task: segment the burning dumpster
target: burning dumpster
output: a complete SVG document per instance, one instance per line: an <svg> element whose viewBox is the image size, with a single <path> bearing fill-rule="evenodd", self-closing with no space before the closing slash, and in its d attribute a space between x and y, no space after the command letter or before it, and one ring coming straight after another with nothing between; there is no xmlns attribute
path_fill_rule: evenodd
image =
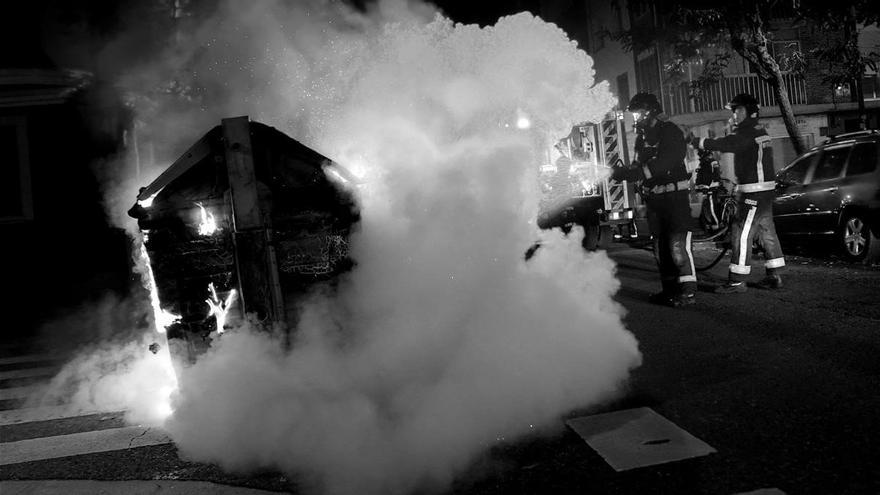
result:
<svg viewBox="0 0 880 495"><path fill-rule="evenodd" d="M205 134L153 182L141 190L129 214L137 219L144 238L155 290L154 305L160 330L165 326L174 361L191 362L208 347L211 333L223 333L224 327L245 317L265 327L295 325L298 299L315 283L326 281L349 268L348 237L359 217L353 197L328 175L342 175L346 171L327 158L277 130L244 117L228 118Z"/></svg>

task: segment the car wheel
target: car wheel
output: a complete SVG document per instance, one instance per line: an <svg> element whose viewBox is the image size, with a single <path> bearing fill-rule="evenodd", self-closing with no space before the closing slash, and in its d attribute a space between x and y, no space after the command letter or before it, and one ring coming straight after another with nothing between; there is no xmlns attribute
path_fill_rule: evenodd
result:
<svg viewBox="0 0 880 495"><path fill-rule="evenodd" d="M599 225L592 224L583 226L585 235L582 244L583 248L589 251L594 251L598 249L606 249L610 243L613 237L613 233L611 227L608 225Z"/></svg>
<svg viewBox="0 0 880 495"><path fill-rule="evenodd" d="M602 225L599 230L598 243L598 247L601 249L607 249L613 239L613 231L610 225Z"/></svg>
<svg viewBox="0 0 880 495"><path fill-rule="evenodd" d="M582 226L584 231L584 237L582 241L582 247L586 250L590 251L594 251L598 248L599 234L599 225L588 224Z"/></svg>
<svg viewBox="0 0 880 495"><path fill-rule="evenodd" d="M876 263L880 262L880 237L875 232L871 231L869 238L869 244L865 261L872 263Z"/></svg>
<svg viewBox="0 0 880 495"><path fill-rule="evenodd" d="M871 242L873 237L868 226L861 215L857 214L850 214L845 217L838 235L839 242L843 255L848 259L852 261L860 261L864 259L869 251Z"/></svg>

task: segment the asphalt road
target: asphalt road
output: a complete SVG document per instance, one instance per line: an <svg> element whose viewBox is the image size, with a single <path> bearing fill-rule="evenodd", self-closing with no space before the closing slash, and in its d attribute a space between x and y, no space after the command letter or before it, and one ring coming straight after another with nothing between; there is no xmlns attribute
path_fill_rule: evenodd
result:
<svg viewBox="0 0 880 495"><path fill-rule="evenodd" d="M572 416L648 406L718 450L712 455L623 472L614 472L578 437L569 430L552 439L533 439L496 452L497 465L508 466L488 479L460 483L456 493L730 494L773 488L789 494L880 494L880 465L874 460L880 437L878 380L880 369L880 271L877 267L849 264L830 258L790 256L784 276L785 288L774 292L751 287L745 294L717 295L710 290L726 278L726 262L701 275L697 304L680 310L648 304L647 296L660 289L650 252L615 246L610 251L623 285L617 299L627 308L626 326L637 336L645 360L632 376L628 392L614 403L591 410L574 412ZM755 281L761 277L760 258L753 265Z"/></svg>
<svg viewBox="0 0 880 495"><path fill-rule="evenodd" d="M751 288L744 294L716 295L710 289L725 279L725 264L701 275L697 304L680 310L648 304L647 296L660 288L651 253L617 244L608 253L617 263L622 286L617 298L627 309L626 324L639 340L644 362L633 374L625 391L614 401L561 418L557 430L515 442L499 444L475 462L448 490L453 494L736 494L771 488L787 494L880 494L880 465L874 460L880 437L878 378L880 374L880 267L846 263L830 258L789 256L784 289L775 292ZM148 445L27 462L0 465L0 492L8 480L199 480L267 490L297 492L297 483L280 473L228 474L213 466L181 461L172 442ZM716 449L711 455L619 472L615 471L579 436L564 426L566 418L647 406ZM117 413L102 414L0 426L0 442L7 443L124 428ZM2 414L14 414L14 399L7 399ZM0 372L11 372L24 366L14 364L0 365ZM2 386L14 390L17 377ZM38 362L42 370L52 363Z"/></svg>

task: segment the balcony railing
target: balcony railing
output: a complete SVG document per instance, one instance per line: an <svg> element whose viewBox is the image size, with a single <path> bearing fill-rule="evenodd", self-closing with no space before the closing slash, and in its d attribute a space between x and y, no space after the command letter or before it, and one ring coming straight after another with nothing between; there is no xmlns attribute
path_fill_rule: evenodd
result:
<svg viewBox="0 0 880 495"><path fill-rule="evenodd" d="M743 74L727 76L703 89L699 96L691 99L689 83L684 82L673 88L671 92L666 94L665 103L670 115L721 110L736 95L742 93L748 93L756 97L762 107L777 106L772 86L760 79L756 74ZM784 74L783 78L791 104L807 104L805 83L802 76L793 74Z"/></svg>

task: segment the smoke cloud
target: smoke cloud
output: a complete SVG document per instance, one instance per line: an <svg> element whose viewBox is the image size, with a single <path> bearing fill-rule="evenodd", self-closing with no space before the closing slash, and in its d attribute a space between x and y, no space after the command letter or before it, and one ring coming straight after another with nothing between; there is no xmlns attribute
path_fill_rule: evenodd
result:
<svg viewBox="0 0 880 495"><path fill-rule="evenodd" d="M133 299L122 299L109 295L99 301L86 303L65 316L51 320L39 329L40 340L47 351L54 355L72 356L49 382L38 387L32 396L27 399L26 406L58 406L68 415L124 411L126 421L136 424L161 425L167 417L169 397L176 385L176 378L170 365L170 358L163 338L147 328L149 303ZM149 346L162 342L155 352L149 352Z"/></svg>
<svg viewBox="0 0 880 495"><path fill-rule="evenodd" d="M287 351L281 336L245 327L226 332L196 364L181 371L173 414L165 425L184 457L240 471L273 467L308 479L316 491L331 493L400 493L444 487L478 455L498 441L558 427L561 414L611 398L640 359L637 342L620 321L624 310L611 298L619 287L613 262L603 252L585 253L575 236L536 231L537 170L551 144L576 122L600 119L614 103L606 83L594 82L591 59L557 27L527 13L501 18L494 26L455 25L430 5L400 0L379 1L362 12L341 3L318 0L299 2L227 0L207 15L182 18L171 42L124 73L118 84L141 96L153 87L150 98L133 97L139 143L137 174L107 179L106 205L131 205L138 185L146 185L191 143L225 117L244 115L274 126L345 166L364 181L356 187L363 221L350 243L357 266L333 289L319 286L301 302L301 319ZM175 380L145 352L150 335L87 353L56 379L56 389L107 409L123 404L133 421L158 421L156 407ZM135 48L125 36L102 52L108 60ZM540 237L543 246L527 264L523 252ZM140 396L120 395L124 390L143 392Z"/></svg>
<svg viewBox="0 0 880 495"><path fill-rule="evenodd" d="M510 439L555 426L563 413L610 397L640 361L636 340L621 324L622 308L610 298L618 287L613 262L603 253L584 253L578 240L536 230L537 168L553 139L566 133L572 122L599 119L614 103L606 84L593 81L592 60L558 28L526 13L502 18L493 26L455 25L428 6L399 1L379 2L364 14L334 2L228 2L187 30L158 66L130 76L129 83L150 74L189 73L193 79L179 81L199 95L203 107L188 114L157 107L145 115L146 130L158 144L166 131L175 135L163 143L188 143L224 117L243 114L275 126L349 168L364 181L356 190L362 209L362 223L351 244L357 267L341 280L336 291L318 287L302 304L302 320L292 332L292 350L284 352L280 337L244 327L224 334L195 365L182 371L174 413L166 425L183 456L237 470L276 468L310 478L318 491L330 493L404 493L417 489L443 487L477 455L502 438ZM526 265L522 252L541 235L545 247ZM515 125L523 116L530 122L526 130Z"/></svg>

